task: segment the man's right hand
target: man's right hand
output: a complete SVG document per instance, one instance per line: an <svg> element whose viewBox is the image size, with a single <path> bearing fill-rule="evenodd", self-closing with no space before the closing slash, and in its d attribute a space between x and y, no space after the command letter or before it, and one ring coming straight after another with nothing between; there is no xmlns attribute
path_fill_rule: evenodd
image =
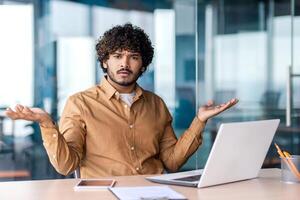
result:
<svg viewBox="0 0 300 200"><path fill-rule="evenodd" d="M14 120L22 119L25 120L38 122L41 126L45 127L49 127L53 126L53 122L50 115L46 112L43 110L39 108L30 108L19 104L15 106L15 111L10 108L7 108L5 112L6 115L10 118Z"/></svg>

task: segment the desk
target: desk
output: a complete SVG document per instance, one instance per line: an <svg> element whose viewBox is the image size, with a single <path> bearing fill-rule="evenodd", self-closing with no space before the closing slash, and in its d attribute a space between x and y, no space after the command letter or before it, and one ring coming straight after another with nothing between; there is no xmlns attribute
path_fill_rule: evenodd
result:
<svg viewBox="0 0 300 200"><path fill-rule="evenodd" d="M295 200L300 198L300 184L287 184L280 181L280 169L263 169L260 173L260 178L228 184L200 189L187 187L173 186L169 186L189 199L213 200L216 199L242 200L250 200L257 199L262 200L266 199L279 200ZM109 200L116 199L113 194L106 190L102 191L86 191L74 192L73 187L78 180L74 179L61 179L57 180L28 181L6 182L0 182L0 200L13 200L17 199L28 200L40 200L44 199L48 200L69 199L75 200L96 199L107 199ZM146 181L143 176L124 176L122 177L114 177L117 181L115 187L122 186L145 186L162 185Z"/></svg>

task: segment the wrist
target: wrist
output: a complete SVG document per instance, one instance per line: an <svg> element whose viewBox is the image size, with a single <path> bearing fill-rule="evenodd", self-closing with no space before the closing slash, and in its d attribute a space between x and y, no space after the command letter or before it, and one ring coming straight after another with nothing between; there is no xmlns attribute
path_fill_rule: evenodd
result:
<svg viewBox="0 0 300 200"><path fill-rule="evenodd" d="M55 122L51 119L46 119L39 122L39 124L40 126L46 128L50 128L55 127Z"/></svg>
<svg viewBox="0 0 300 200"><path fill-rule="evenodd" d="M197 116L198 120L202 122L202 123L206 123L208 119L202 117L198 115Z"/></svg>

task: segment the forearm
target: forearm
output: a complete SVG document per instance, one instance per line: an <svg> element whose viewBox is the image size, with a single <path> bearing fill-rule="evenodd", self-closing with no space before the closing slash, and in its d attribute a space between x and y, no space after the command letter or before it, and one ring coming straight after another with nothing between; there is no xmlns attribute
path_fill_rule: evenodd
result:
<svg viewBox="0 0 300 200"><path fill-rule="evenodd" d="M81 158L80 159L81 152L78 152L72 145L67 142L56 126L48 127L44 127L40 126L42 134L43 143L47 153L50 161L53 166L57 171L58 172L64 175L66 175L74 171L79 165Z"/></svg>
<svg viewBox="0 0 300 200"><path fill-rule="evenodd" d="M178 140L177 141L175 137L175 140L170 137L169 142L167 139L164 145L168 146L165 150L162 155L162 158L166 168L170 171L177 171L187 160L198 148L202 143L202 135L205 125L205 123L200 121L197 117L195 117L189 128L184 132ZM168 131L173 131L171 130L165 130Z"/></svg>

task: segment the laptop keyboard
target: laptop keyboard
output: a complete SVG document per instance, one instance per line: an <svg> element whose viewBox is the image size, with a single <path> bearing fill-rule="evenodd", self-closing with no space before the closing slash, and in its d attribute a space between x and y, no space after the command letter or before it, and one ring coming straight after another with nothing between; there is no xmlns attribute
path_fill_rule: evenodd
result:
<svg viewBox="0 0 300 200"><path fill-rule="evenodd" d="M193 175L195 176L191 176L180 178L174 179L172 180L186 181L190 182L199 181L201 176L202 175Z"/></svg>

